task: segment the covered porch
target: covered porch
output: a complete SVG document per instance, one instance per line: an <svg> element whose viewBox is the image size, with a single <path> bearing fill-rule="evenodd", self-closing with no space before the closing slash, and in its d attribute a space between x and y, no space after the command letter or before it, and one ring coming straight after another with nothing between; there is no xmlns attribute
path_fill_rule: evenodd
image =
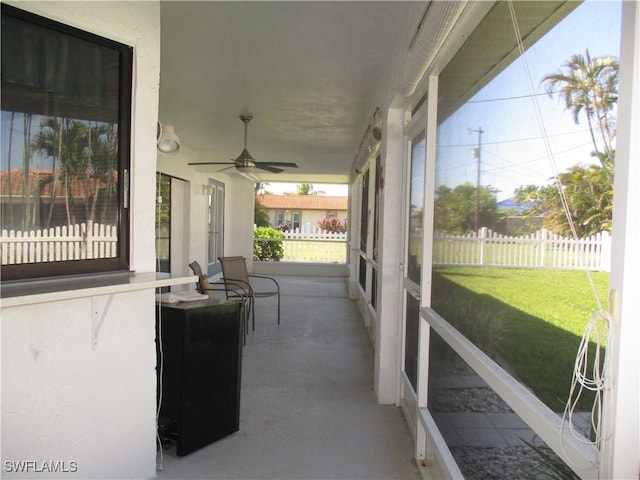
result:
<svg viewBox="0 0 640 480"><path fill-rule="evenodd" d="M220 277L219 256L244 256L251 273L275 276L282 284L282 323L278 327L270 300L259 300L255 332L249 332L243 357L240 431L183 458L157 447L156 285L75 295L67 284L47 303L2 304L2 457L8 478L27 478L18 466L42 468L42 462L70 460L81 478L240 479L455 478L522 478L531 465L516 473L505 468L518 465L512 454L524 440L541 440L582 478L637 478L638 468L638 283L638 157L638 46L640 7L633 2L621 2L620 65L614 221L610 285L613 346L602 418L604 438L599 445L568 436L558 415L454 325L454 316L440 308L463 303L446 288L434 289L437 195L470 183L478 223L479 195L499 176L515 184L502 187L508 193L530 181L533 151L523 142L515 153L491 156L490 145L513 145L535 137L500 112L481 107L483 118L472 115L486 86L497 92L481 98L483 106L538 96L525 81L509 81L518 91L505 92L498 80L528 49L579 8L580 2L471 1L449 2L40 2L5 0L17 8L127 45L135 52L133 92L120 94L131 106L130 151L122 181L122 210L129 214L120 238L126 247L127 273L134 277L169 275L176 289L194 289L195 278L187 265L196 260L214 280ZM345 264L269 263L253 261L256 185L275 181L347 184L349 188L347 258ZM460 360L470 389L492 390L498 411L442 411L436 401L449 407L459 395L436 397L437 388L457 388L440 377L435 353ZM158 149L161 126L174 128L182 143L172 154ZM248 148L267 169L236 162ZM448 183L438 177L471 159ZM541 74L559 66L581 47L568 51ZM542 338L544 348L558 344L557 331ZM255 115L248 135L237 118ZM462 445L486 454L466 459ZM559 307L569 302L563 296L544 300ZM545 59L564 41L541 49ZM516 351L530 339L505 344ZM483 163L480 157L481 133L485 132ZM455 146L465 153L446 157ZM56 471L39 478L62 478ZM515 104L508 112L528 112ZM566 39L581 29L566 29ZM490 476L479 467L494 468Z"/></svg>
<svg viewBox="0 0 640 480"><path fill-rule="evenodd" d="M282 325L276 323L276 301L274 297L257 300L256 330L249 333L243 354L239 431L184 457L176 456L175 447L169 447L158 454L158 479L220 478L231 479L400 479L439 478L437 465L425 470L416 462L413 453L413 434L399 407L377 403L373 382L374 350L357 303L349 298L347 277L335 275L325 276L286 274L273 275L282 288ZM512 412L477 413L458 412L443 414L442 422L451 425L443 433L452 445L462 447L461 437L472 436L475 453L469 448L462 468L467 478L479 479L502 475L515 476L533 471L541 463L525 446L524 441L542 444L534 432ZM440 387L455 395L460 391L455 378L442 379ZM505 455L487 462L482 448L504 449ZM482 388L486 386L478 376L472 381Z"/></svg>
<svg viewBox="0 0 640 480"><path fill-rule="evenodd" d="M218 478L235 479L277 478L286 479L358 479L417 479L421 476L412 454L412 435L399 407L378 404L373 388L373 372L374 352L356 303L348 298L346 277L331 277L276 275L282 294L282 324L276 325L275 297L257 300L256 330L249 333L243 355L240 431L186 456L177 458L174 449L165 450L158 460L162 467L158 474L159 479Z"/></svg>

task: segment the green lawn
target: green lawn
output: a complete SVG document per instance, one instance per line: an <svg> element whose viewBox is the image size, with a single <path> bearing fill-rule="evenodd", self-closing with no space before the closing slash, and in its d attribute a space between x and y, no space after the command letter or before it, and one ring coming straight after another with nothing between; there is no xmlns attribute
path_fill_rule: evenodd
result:
<svg viewBox="0 0 640 480"><path fill-rule="evenodd" d="M562 410L567 398L576 355L582 334L597 307L593 294L585 273L580 271L541 270L533 269L508 269L473 267L448 267L434 269L432 307L446 318L455 318L460 312L460 305L466 305L466 311L477 311L483 313L481 321L491 322L498 318L502 326L486 325L485 331L491 328L494 336L501 338L497 344L497 358L504 364L548 405L558 412ZM601 300L606 308L609 274L598 272L592 274ZM588 401L581 404L581 408L589 408Z"/></svg>

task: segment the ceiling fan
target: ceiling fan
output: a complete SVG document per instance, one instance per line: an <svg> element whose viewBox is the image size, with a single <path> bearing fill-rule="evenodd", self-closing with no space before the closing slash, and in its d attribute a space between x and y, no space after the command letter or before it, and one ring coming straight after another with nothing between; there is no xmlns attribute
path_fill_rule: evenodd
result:
<svg viewBox="0 0 640 480"><path fill-rule="evenodd" d="M274 173L280 173L284 171L283 169L277 167L298 167L296 163L288 162L257 162L250 154L247 149L247 138L248 124L254 117L250 115L240 115L239 117L244 124L244 148L240 155L234 160L233 158L228 162L208 162L188 163L188 165L229 165L230 161L233 164L227 168L233 167L242 172L249 172L257 168Z"/></svg>

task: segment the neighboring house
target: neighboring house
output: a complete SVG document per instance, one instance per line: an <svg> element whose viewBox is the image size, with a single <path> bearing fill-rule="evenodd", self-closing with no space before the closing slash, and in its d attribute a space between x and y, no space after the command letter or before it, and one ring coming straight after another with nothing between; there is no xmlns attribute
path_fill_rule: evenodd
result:
<svg viewBox="0 0 640 480"><path fill-rule="evenodd" d="M55 190L52 188L55 173L50 169L29 169L26 176L24 168L0 171L0 215L3 219L3 228L12 228L17 230L25 228L21 222L25 208L31 210L41 226L50 227L80 223L92 220L104 223L114 223L117 216L109 206L118 191L114 186L117 181L117 171L101 179L88 176L82 179L76 177L66 188L63 173L58 173Z"/></svg>
<svg viewBox="0 0 640 480"><path fill-rule="evenodd" d="M526 202L520 203L516 201L512 198L508 198L497 203L496 206L497 210L510 210L516 213L521 213L527 210L532 207L532 202Z"/></svg>
<svg viewBox="0 0 640 480"><path fill-rule="evenodd" d="M508 235L518 235L529 234L543 228L543 215L532 216L523 214L533 206L532 202L517 203L513 198L509 198L496 203L497 210L506 210L511 214L506 218L505 233Z"/></svg>
<svg viewBox="0 0 640 480"><path fill-rule="evenodd" d="M284 223L287 221L292 229L301 228L303 225L308 224L315 226L317 222L325 218L332 217L336 217L342 220L346 220L348 211L348 197L344 197L317 195L284 195L262 194L256 196L256 201L260 202L268 211L271 225L275 227Z"/></svg>

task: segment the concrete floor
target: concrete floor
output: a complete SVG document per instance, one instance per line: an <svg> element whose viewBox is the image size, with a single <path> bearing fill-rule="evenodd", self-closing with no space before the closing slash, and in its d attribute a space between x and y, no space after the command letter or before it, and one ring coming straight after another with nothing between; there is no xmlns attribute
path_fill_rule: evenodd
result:
<svg viewBox="0 0 640 480"><path fill-rule="evenodd" d="M164 450L163 470L156 477L163 479L420 479L420 474L412 457L413 445L411 435L399 408L377 404L373 388L373 350L355 303L348 299L344 278L278 276L282 294L282 324L276 326L275 298L257 300L256 331L249 333L243 355L243 368L240 431L185 457L176 457L172 450Z"/></svg>

